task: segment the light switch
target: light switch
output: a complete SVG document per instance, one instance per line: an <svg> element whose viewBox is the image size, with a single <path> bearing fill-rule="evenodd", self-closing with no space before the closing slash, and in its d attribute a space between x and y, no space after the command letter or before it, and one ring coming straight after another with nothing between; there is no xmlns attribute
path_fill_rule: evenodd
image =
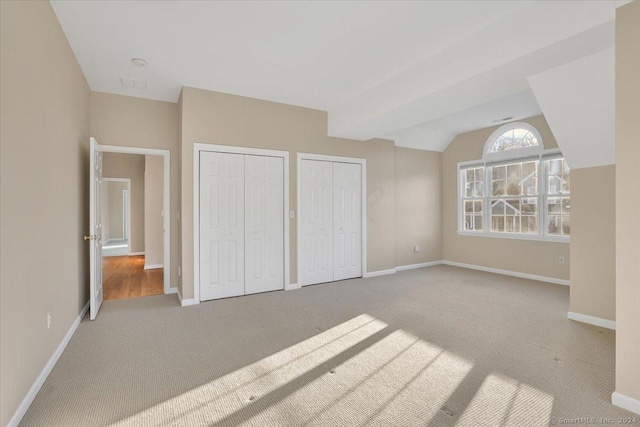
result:
<svg viewBox="0 0 640 427"><path fill-rule="evenodd" d="M295 217L295 212L294 210L290 210L290 219L294 219Z"/></svg>

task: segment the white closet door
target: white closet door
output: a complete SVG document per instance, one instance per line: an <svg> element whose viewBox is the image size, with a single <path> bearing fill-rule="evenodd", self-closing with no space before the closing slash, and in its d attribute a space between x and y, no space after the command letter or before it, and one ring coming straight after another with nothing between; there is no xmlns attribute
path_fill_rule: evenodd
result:
<svg viewBox="0 0 640 427"><path fill-rule="evenodd" d="M235 296L244 294L244 159L243 155L209 152L202 152L200 157L200 300L207 300Z"/></svg>
<svg viewBox="0 0 640 427"><path fill-rule="evenodd" d="M334 265L334 280L340 280L358 277L362 277L362 249L361 244L362 240L361 191L361 165L346 163L333 163L333 192L334 218L333 223L334 237L333 241L334 247L333 253Z"/></svg>
<svg viewBox="0 0 640 427"><path fill-rule="evenodd" d="M245 294L249 294L284 289L284 225L283 221L284 207L284 171L282 158L246 155L245 162Z"/></svg>
<svg viewBox="0 0 640 427"><path fill-rule="evenodd" d="M332 242L333 226L333 188L333 175L331 162L309 160L301 160L301 177L300 181L301 212L299 212L299 232L301 236L300 243L301 269L298 280L301 285L306 285L333 281L333 246Z"/></svg>

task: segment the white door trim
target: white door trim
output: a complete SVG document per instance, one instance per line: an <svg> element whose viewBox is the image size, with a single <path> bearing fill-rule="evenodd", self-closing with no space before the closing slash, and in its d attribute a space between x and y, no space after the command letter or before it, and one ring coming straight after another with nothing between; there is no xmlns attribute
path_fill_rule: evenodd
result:
<svg viewBox="0 0 640 427"><path fill-rule="evenodd" d="M103 177L102 182L125 182L127 185L127 199L128 197L127 206L127 228L126 232L128 243L128 251L127 249L128 254L131 254L131 178L119 178Z"/></svg>
<svg viewBox="0 0 640 427"><path fill-rule="evenodd" d="M283 158L284 168L284 208L283 212L284 230L284 288L288 290L290 279L290 250L289 203L289 152L266 149L261 149L237 146L229 146L206 143L194 143L193 152L193 186L194 190L193 197L194 202L193 209L193 220L194 226L193 230L194 242L193 250L194 272L194 293L193 304L200 304L200 257L199 224L200 186L200 152L207 151L224 153L278 157Z"/></svg>
<svg viewBox="0 0 640 427"><path fill-rule="evenodd" d="M170 150L121 146L102 145L100 148L102 152L126 154L134 154L160 156L163 157L163 223L164 227L163 246L163 261L164 269L163 273L164 291L165 294L176 293L177 285L173 288L170 283L171 277L170 273L171 261L171 226L170 195ZM129 232L129 238L132 233Z"/></svg>
<svg viewBox="0 0 640 427"><path fill-rule="evenodd" d="M300 218L301 202L301 160L311 160L332 162L349 163L361 165L361 205L362 249L361 253L362 257L362 277L365 277L367 273L367 208L366 163L366 159L307 153L298 153L297 154L296 192L297 196L297 217ZM298 229L297 238L297 261L298 285L305 286L299 279L301 268L301 234Z"/></svg>

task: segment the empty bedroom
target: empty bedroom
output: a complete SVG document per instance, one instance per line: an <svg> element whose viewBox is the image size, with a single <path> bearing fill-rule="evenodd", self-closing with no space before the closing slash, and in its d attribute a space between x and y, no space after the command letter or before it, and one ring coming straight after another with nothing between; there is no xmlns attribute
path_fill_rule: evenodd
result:
<svg viewBox="0 0 640 427"><path fill-rule="evenodd" d="M640 190L636 184L640 157L640 1L131 1L1 0L0 11L0 426L458 426L639 425L640 415Z"/></svg>

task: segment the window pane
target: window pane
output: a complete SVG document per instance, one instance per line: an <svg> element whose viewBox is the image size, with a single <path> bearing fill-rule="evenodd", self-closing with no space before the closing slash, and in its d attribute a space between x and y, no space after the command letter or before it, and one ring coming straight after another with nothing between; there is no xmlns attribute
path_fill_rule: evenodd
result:
<svg viewBox="0 0 640 427"><path fill-rule="evenodd" d="M491 231L498 232L504 232L504 216L492 216L491 221Z"/></svg>
<svg viewBox="0 0 640 427"><path fill-rule="evenodd" d="M521 180L518 178L511 178L508 180L507 193L509 195L520 195L522 194L521 189Z"/></svg>
<svg viewBox="0 0 640 427"><path fill-rule="evenodd" d="M464 197L484 197L484 167L480 168L474 168L465 170L463 175L464 181Z"/></svg>
<svg viewBox="0 0 640 427"><path fill-rule="evenodd" d="M549 235L562 236L570 236L570 197L549 197L547 205L548 219L547 231Z"/></svg>
<svg viewBox="0 0 640 427"><path fill-rule="evenodd" d="M482 231L483 229L483 219L482 215L475 215L474 226L474 230L477 231Z"/></svg>
<svg viewBox="0 0 640 427"><path fill-rule="evenodd" d="M499 196L506 195L513 196L527 195L534 196L538 196L538 187L537 174L538 168L536 160L527 162L521 162L492 167L492 196Z"/></svg>
<svg viewBox="0 0 640 427"><path fill-rule="evenodd" d="M473 201L468 201L468 200L464 202L465 209L464 207L465 214L466 213L473 213Z"/></svg>
<svg viewBox="0 0 640 427"><path fill-rule="evenodd" d="M562 222L561 217L560 215L549 215L548 218L548 234L551 235L561 235L561 231L562 227L561 226Z"/></svg>
<svg viewBox="0 0 640 427"><path fill-rule="evenodd" d="M568 215L563 215L562 220L562 231L563 235L569 236L570 234L570 216Z"/></svg>
<svg viewBox="0 0 640 427"><path fill-rule="evenodd" d="M464 200L464 230L470 230L479 231L483 230L483 215L482 217L483 200Z"/></svg>
<svg viewBox="0 0 640 427"><path fill-rule="evenodd" d="M492 153L530 147L534 147L539 145L537 139L528 129L516 128L507 131L497 137L491 146L490 151Z"/></svg>
<svg viewBox="0 0 640 427"><path fill-rule="evenodd" d="M570 193L570 171L564 159L560 158L561 159L553 159L545 161L548 176L547 189L547 194L566 194Z"/></svg>
<svg viewBox="0 0 640 427"><path fill-rule="evenodd" d="M521 231L522 233L533 234L537 234L538 231L537 226L537 217L533 216L525 216L521 217Z"/></svg>
<svg viewBox="0 0 640 427"><path fill-rule="evenodd" d="M524 197L522 198L493 198L491 201L491 231L499 232L536 234L538 232L537 223L537 197Z"/></svg>

